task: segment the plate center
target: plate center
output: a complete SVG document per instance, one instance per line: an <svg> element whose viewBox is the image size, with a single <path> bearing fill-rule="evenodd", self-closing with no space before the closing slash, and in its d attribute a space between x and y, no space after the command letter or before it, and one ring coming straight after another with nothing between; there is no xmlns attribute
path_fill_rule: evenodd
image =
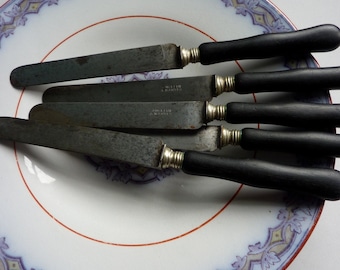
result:
<svg viewBox="0 0 340 270"><path fill-rule="evenodd" d="M16 151L22 176L28 190L43 210L62 226L83 237L106 244L134 246L158 244L178 239L196 231L213 220L229 205L240 189L240 185L221 180L189 176L179 172L147 170L140 168L125 169L130 165L120 164L122 170L114 172L112 165L105 167L105 162L93 165L83 156L40 147L17 144ZM99 22L81 29L61 42L44 57L43 61L47 61L103 52L166 43L175 43L188 47L214 40L209 35L197 28L173 19L151 16L127 16ZM221 66L203 67L199 65L192 65L181 71L168 71L169 77L215 74ZM27 110L42 101L33 98L28 98L31 92L25 91L17 110ZM147 182L154 182L147 185L125 184L133 172ZM225 63L223 69L240 70L236 63ZM91 82L100 82L102 79L91 79Z"/></svg>

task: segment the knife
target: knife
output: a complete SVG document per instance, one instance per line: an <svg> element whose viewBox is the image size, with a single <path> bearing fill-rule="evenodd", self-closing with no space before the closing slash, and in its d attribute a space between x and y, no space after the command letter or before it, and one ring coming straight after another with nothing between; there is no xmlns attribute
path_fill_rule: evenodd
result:
<svg viewBox="0 0 340 270"><path fill-rule="evenodd" d="M196 130L180 130L176 131L170 130L149 130L133 129L115 130L117 131L139 135L145 135L161 139L167 146L173 149L188 150L204 152L211 152L229 145L239 146L245 150L260 150L280 152L285 152L323 156L330 156L335 157L340 156L340 136L338 135L326 132L304 131L298 130L288 131L266 130L250 128L244 128L240 130L231 130L221 126L206 126Z"/></svg>
<svg viewBox="0 0 340 270"><path fill-rule="evenodd" d="M318 128L340 126L340 105L301 103L300 102L288 103L267 104L253 103L231 102L225 105L213 105L207 102L198 101L186 102L83 102L54 102L38 104L31 109L29 118L35 120L48 121L77 124L83 126L105 128L131 128L154 129L197 129L206 124L214 120L223 120L233 124L248 123L259 123L299 127Z"/></svg>
<svg viewBox="0 0 340 270"><path fill-rule="evenodd" d="M191 151L175 151L168 147L159 139L146 136L136 135L92 128L68 125L62 125L2 117L0 121L0 139L32 144L64 150L126 162L132 163L146 167L157 168L172 168L181 169L184 173L224 179L233 181L256 187L282 190L305 193L327 200L338 200L340 196L340 172L327 168L305 168L281 165L253 159L233 159Z"/></svg>
<svg viewBox="0 0 340 270"><path fill-rule="evenodd" d="M302 69L272 72L247 72L225 77L215 75L168 79L145 81L138 81L115 83L108 83L58 86L52 87L46 90L43 95L43 102L122 102L131 101L143 102L174 101L206 101L225 92L235 92L239 94L245 94L261 92L306 92L312 89L332 89L340 87L340 67L335 67L331 68L324 68Z"/></svg>
<svg viewBox="0 0 340 270"><path fill-rule="evenodd" d="M322 52L336 49L340 43L340 32L339 28L333 25L327 24L293 32L260 35L233 41L202 43L199 48L187 49L178 47L174 44L166 44L91 55L41 63L32 64L19 67L13 70L10 76L11 84L15 87L20 87L65 81L122 74L130 74L148 71L178 69L182 68L188 64L199 62L204 65L214 64L219 62L243 59L256 59L290 55L304 55L311 52Z"/></svg>

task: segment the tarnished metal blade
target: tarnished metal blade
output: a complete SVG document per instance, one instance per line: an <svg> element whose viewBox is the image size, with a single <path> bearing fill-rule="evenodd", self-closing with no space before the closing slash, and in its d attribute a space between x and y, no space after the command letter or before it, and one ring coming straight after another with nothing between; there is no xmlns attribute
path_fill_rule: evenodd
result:
<svg viewBox="0 0 340 270"><path fill-rule="evenodd" d="M196 101L194 102L146 102L142 103L132 102L119 103L111 102L73 102L63 103L61 102L40 104L33 107L30 113L30 119L75 124L91 127L108 128L135 128L168 129L198 129L204 124L205 114L205 102Z"/></svg>
<svg viewBox="0 0 340 270"><path fill-rule="evenodd" d="M112 83L75 85L58 86L47 89L44 93L43 98L43 102L130 102L143 102L174 101L209 101L213 96L215 85L215 76L209 75L211 76L202 76L183 78L143 81L139 81Z"/></svg>
<svg viewBox="0 0 340 270"><path fill-rule="evenodd" d="M182 67L179 49L175 44L166 44L164 45L159 45L118 51L92 55L60 60L34 64L19 67L12 71L10 78L11 84L15 87L23 87L64 81L68 81L88 78L108 76L122 74L128 74L156 70L160 70L177 69Z"/></svg>
<svg viewBox="0 0 340 270"><path fill-rule="evenodd" d="M132 163L147 167L158 168L164 145L160 139L145 136L135 135L99 129L67 125L62 125L32 121L14 118L0 117L0 139L32 144L42 146L90 155L121 161Z"/></svg>
<svg viewBox="0 0 340 270"><path fill-rule="evenodd" d="M126 132L132 134L137 134L144 135L161 139L167 146L173 149L182 150L191 150L195 151L210 152L214 151L220 148L221 132L221 126L204 126L197 130L157 130L135 129L122 129L117 131Z"/></svg>

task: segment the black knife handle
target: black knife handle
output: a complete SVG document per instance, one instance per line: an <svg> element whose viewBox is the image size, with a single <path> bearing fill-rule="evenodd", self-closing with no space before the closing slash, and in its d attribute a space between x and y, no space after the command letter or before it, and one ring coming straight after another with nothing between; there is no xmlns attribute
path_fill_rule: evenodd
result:
<svg viewBox="0 0 340 270"><path fill-rule="evenodd" d="M204 43L199 46L200 56L200 62L204 65L212 64L227 61L245 59L259 59L277 56L298 55L314 52L322 52L336 49L340 43L340 29L334 25L327 24L293 32L281 33L265 34L238 40L212 43Z"/></svg>
<svg viewBox="0 0 340 270"><path fill-rule="evenodd" d="M303 103L297 102L290 103L268 104L251 103L231 102L226 105L225 119L227 122L236 124L243 123L258 123L279 125L297 127L319 128L340 126L340 105Z"/></svg>
<svg viewBox="0 0 340 270"><path fill-rule="evenodd" d="M235 88L234 92L241 94L255 93L260 92L275 92L279 91L286 92L307 92L313 89L335 89L340 88L340 67L333 67L331 68L315 68L307 69L309 68L272 72L252 72L240 73L235 75Z"/></svg>
<svg viewBox="0 0 340 270"><path fill-rule="evenodd" d="M211 155L189 151L185 153L182 170L188 174L220 178L236 182L255 187L282 190L294 192L304 193L328 200L336 200L340 199L340 172L330 169L305 168L274 164L268 162L251 159L234 159Z"/></svg>
<svg viewBox="0 0 340 270"><path fill-rule="evenodd" d="M340 156L340 136L338 135L325 132L299 131L283 131L265 130L249 128L242 129L242 134L240 142L241 147L246 150L255 150L259 149L263 150L288 152L321 156L330 156L335 157Z"/></svg>

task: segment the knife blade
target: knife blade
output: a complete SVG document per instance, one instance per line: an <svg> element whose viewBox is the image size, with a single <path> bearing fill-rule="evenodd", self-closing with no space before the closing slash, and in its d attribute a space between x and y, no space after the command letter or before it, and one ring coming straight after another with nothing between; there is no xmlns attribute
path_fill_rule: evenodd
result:
<svg viewBox="0 0 340 270"><path fill-rule="evenodd" d="M206 126L196 130L180 130L176 131L170 130L153 130L129 129L115 130L121 132L140 135L144 135L158 138L164 142L169 148L180 150L187 150L205 152L211 152L230 145L235 146L239 146L245 150L261 150L279 152L285 152L303 154L335 157L340 156L340 136L332 133L316 131L287 130L283 131L273 130L268 130L249 128L244 128L240 130L228 129L223 126Z"/></svg>
<svg viewBox="0 0 340 270"><path fill-rule="evenodd" d="M184 102L80 102L54 102L38 104L32 108L29 114L30 119L36 120L78 124L83 126L105 128L131 128L154 129L197 129L206 124L214 120L226 121L233 124L248 123L258 123L280 125L295 127L306 127L311 128L332 127L340 125L340 105L301 103L301 102L269 104L253 103L231 102L225 105L213 105L208 102L194 101L188 101Z"/></svg>
<svg viewBox="0 0 340 270"><path fill-rule="evenodd" d="M174 168L179 169L188 174L224 179L260 188L276 189L304 193L328 200L338 200L340 196L340 172L331 169L311 168L305 168L281 165L253 159L235 159L222 157L191 151L175 151L168 147L159 139L146 136L135 135L106 130L68 125L61 125L20 119L0 117L0 139L43 146L111 159L119 161L134 163L142 166L154 168Z"/></svg>
<svg viewBox="0 0 340 270"><path fill-rule="evenodd" d="M332 89L340 87L340 67L333 67L331 68L323 68L301 69L285 71L267 72L251 72L239 73L234 76L228 76L224 77L215 75L155 80L114 83L87 84L79 85L68 85L51 87L44 92L43 97L43 102L140 102L177 101L207 101L225 92L235 92L239 94L245 94L263 92L307 92L313 89Z"/></svg>
<svg viewBox="0 0 340 270"><path fill-rule="evenodd" d="M16 68L11 73L10 78L11 84L15 87L22 87L64 81L76 80L88 78L108 76L122 74L130 74L148 71L178 69L182 68L188 64L199 62L204 65L233 60L267 58L276 56L295 55L304 55L311 52L321 52L333 50L339 46L340 42L340 32L339 28L333 25L327 24L293 32L260 35L233 41L206 43L201 44L198 48L188 49L180 48L173 44L168 44L90 55L27 65Z"/></svg>

